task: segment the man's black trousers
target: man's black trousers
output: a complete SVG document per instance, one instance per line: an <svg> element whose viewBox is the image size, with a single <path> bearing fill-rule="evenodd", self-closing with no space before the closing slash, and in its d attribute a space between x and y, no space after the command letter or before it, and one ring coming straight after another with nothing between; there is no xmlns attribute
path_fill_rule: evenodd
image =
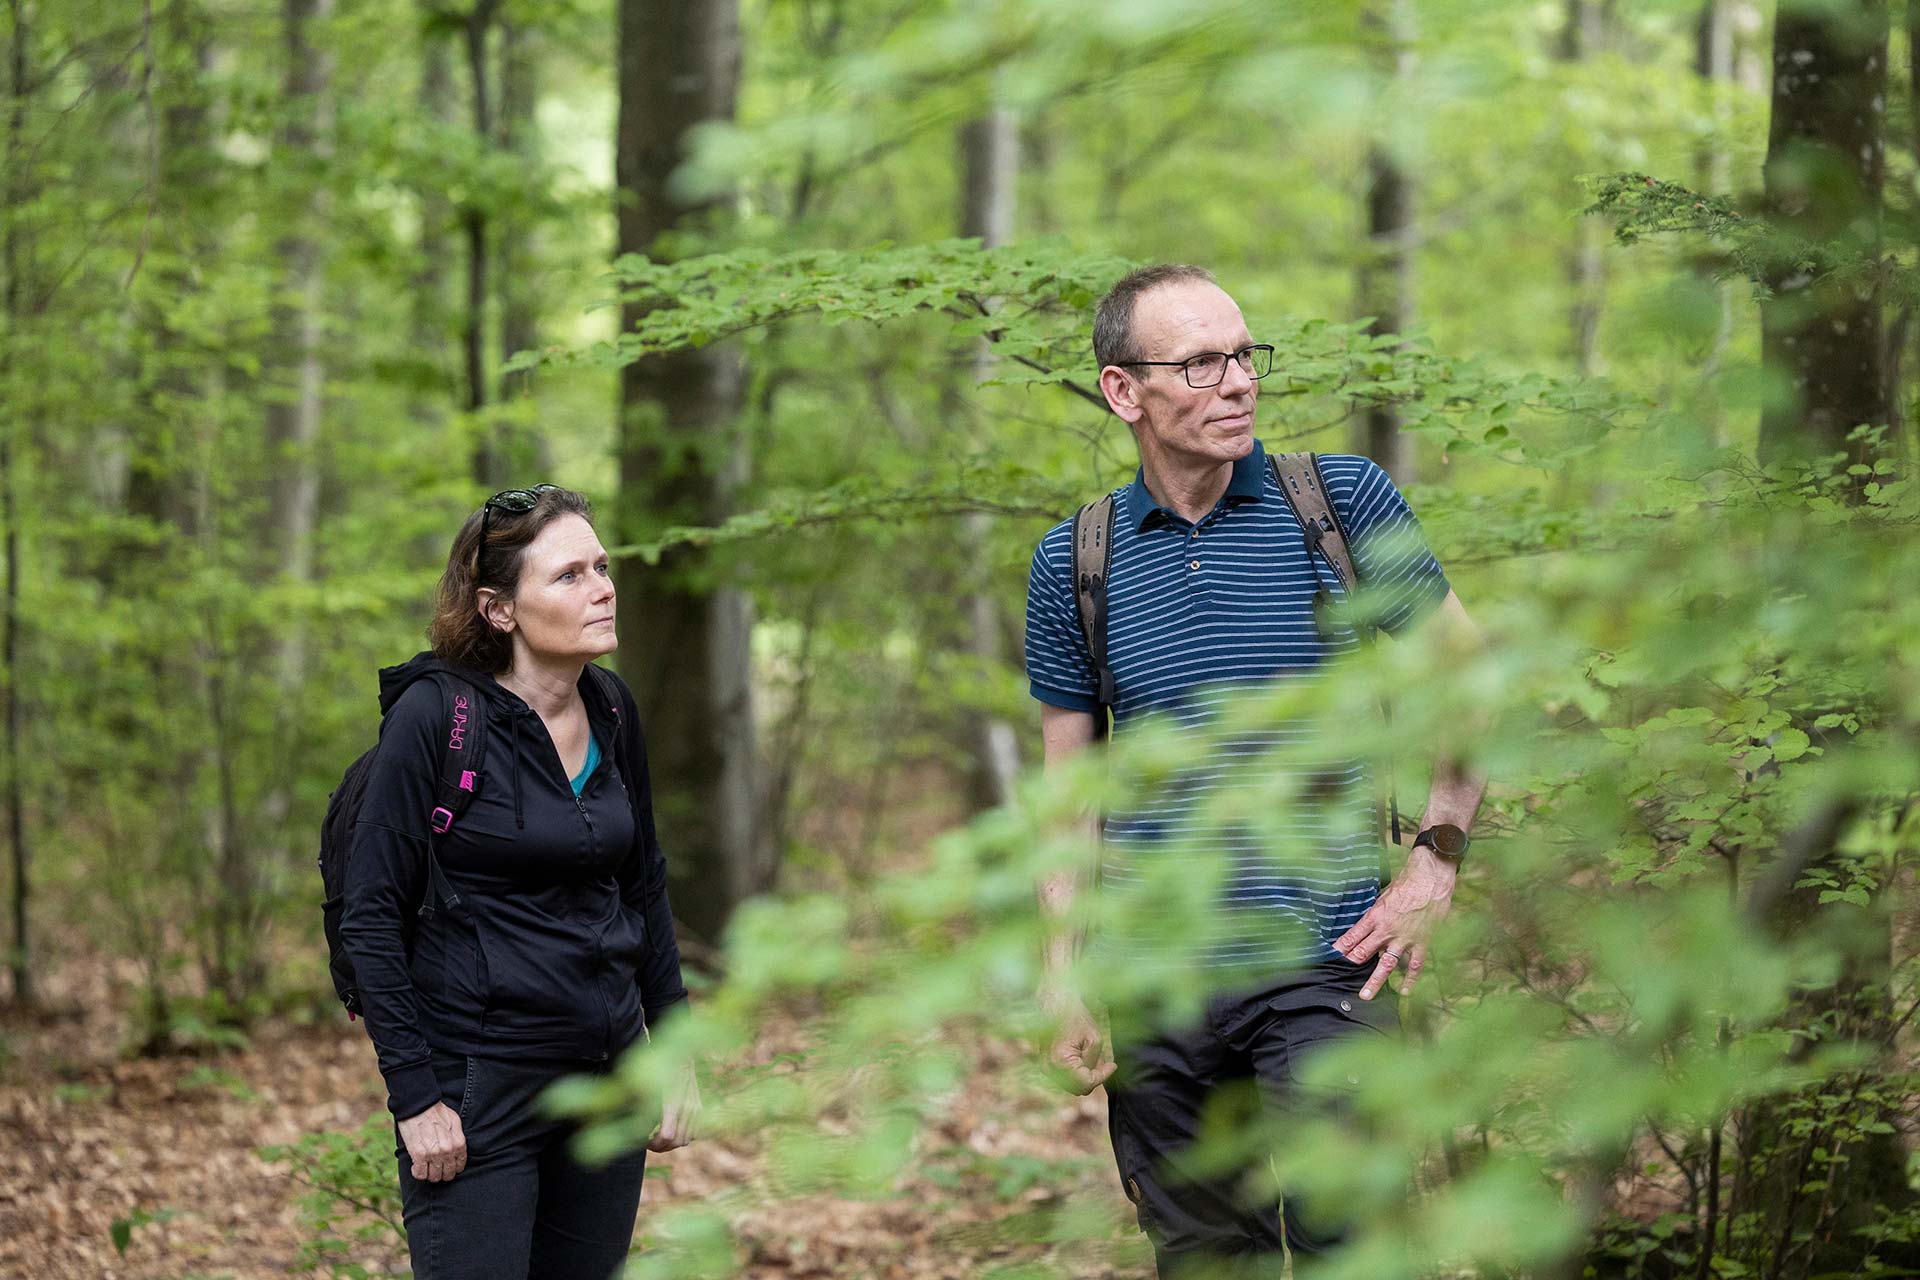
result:
<svg viewBox="0 0 1920 1280"><path fill-rule="evenodd" d="M642 1148L596 1168L577 1163L567 1149L577 1125L542 1114L535 1101L547 1086L563 1075L607 1070L607 1063L528 1061L435 1053L432 1059L445 1104L459 1112L468 1148L468 1164L453 1180L435 1183L415 1180L396 1126L396 1148L404 1217L415 1280L607 1280L622 1268L631 1245L647 1152Z"/></svg>
<svg viewBox="0 0 1920 1280"><path fill-rule="evenodd" d="M1395 995L1385 988L1369 1003L1357 995L1374 966L1336 958L1256 990L1211 998L1197 1024L1130 1037L1116 1027L1116 1072L1108 1083L1109 1127L1120 1177L1155 1251L1160 1276L1169 1280L1187 1276L1280 1276L1283 1240L1294 1256L1297 1272L1346 1238L1338 1214L1283 1194L1284 1207L1250 1198L1246 1169L1205 1173L1184 1166L1206 1120L1211 1133L1223 1122L1232 1129L1260 1119L1282 1134L1288 1117L1339 1104L1339 1092L1303 1087L1300 1069L1316 1050L1354 1034L1393 1034L1400 1025Z"/></svg>

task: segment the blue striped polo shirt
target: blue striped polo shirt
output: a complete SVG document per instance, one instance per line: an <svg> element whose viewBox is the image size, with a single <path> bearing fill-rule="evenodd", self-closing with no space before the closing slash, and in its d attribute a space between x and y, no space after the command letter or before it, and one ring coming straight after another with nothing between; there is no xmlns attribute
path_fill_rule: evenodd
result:
<svg viewBox="0 0 1920 1280"><path fill-rule="evenodd" d="M1205 964L1272 971L1333 957L1330 944L1365 912L1380 892L1376 797L1368 761L1333 749L1311 751L1310 767L1280 763L1308 743L1309 727L1283 721L1254 732L1203 735L1206 751L1133 799L1133 808L1106 816L1100 864L1102 894L1134 894L1115 917L1133 924L1103 929L1095 947L1118 955L1176 954ZM1236 464L1223 497L1197 525L1153 500L1141 474L1116 494L1109 596L1108 658L1116 678L1115 737L1155 716L1183 731L1204 730L1228 705L1276 682L1325 679L1325 661L1355 649L1360 640L1345 628L1321 641L1310 609L1317 585L1302 532L1258 444ZM1401 634L1437 607L1450 588L1406 502L1382 467L1362 456L1323 454L1319 462L1327 490L1353 550L1366 602L1388 634ZM1079 623L1072 581L1072 519L1049 530L1034 555L1029 584L1025 654L1032 695L1044 703L1075 710L1097 711L1095 670ZM1291 787L1296 795L1278 839L1232 819L1219 804L1232 787ZM1164 875L1191 861L1194 871L1216 876L1219 909L1202 925L1187 907L1164 901ZM1318 579L1336 597L1341 587L1323 558Z"/></svg>

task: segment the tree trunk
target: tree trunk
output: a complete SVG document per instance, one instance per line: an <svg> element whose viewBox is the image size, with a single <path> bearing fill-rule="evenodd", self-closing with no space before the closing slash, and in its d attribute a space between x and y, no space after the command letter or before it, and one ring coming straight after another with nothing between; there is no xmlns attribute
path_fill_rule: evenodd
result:
<svg viewBox="0 0 1920 1280"><path fill-rule="evenodd" d="M1359 314L1374 318L1367 328L1368 335L1403 334L1413 325L1413 212L1420 184L1405 164L1407 148L1377 133L1367 144L1367 241L1359 256L1359 270L1354 276L1354 297ZM1381 465L1399 485L1413 483L1413 442L1400 434L1400 406L1377 403L1366 408L1357 421L1357 450ZM1377 0L1362 15L1368 30L1379 40L1379 69L1389 86L1402 86L1413 71L1413 14L1406 0Z"/></svg>
<svg viewBox="0 0 1920 1280"><path fill-rule="evenodd" d="M1573 300L1570 312L1570 349L1574 367L1583 378L1600 373L1599 332L1604 306L1606 228L1595 218L1578 218L1575 222L1575 240L1568 252L1566 269ZM1561 58L1573 64L1584 60L1606 47L1612 16L1612 4L1606 0L1568 0L1561 46Z"/></svg>
<svg viewBox="0 0 1920 1280"><path fill-rule="evenodd" d="M678 917L704 942L715 943L736 906L771 883L774 853L766 841L749 671L750 599L723 579L709 553L683 548L668 552L654 568L628 558L618 568L625 635L619 665L636 692L647 731L657 809ZM619 108L616 162L618 253L648 253L664 232L699 222L720 203L697 207L676 202L667 186L697 125L733 117L740 62L737 0L621 0L619 8ZM642 358L621 370L619 426L621 541L676 523L712 524L725 518L749 465L734 423L743 387L738 360L725 349L707 347ZM630 302L623 307L622 324L630 330L645 312Z"/></svg>
<svg viewBox="0 0 1920 1280"><path fill-rule="evenodd" d="M1768 93L1768 58L1762 46L1761 34L1765 21L1756 0L1731 0L1732 18L1734 29L1734 75L1736 83L1745 91L1757 97Z"/></svg>
<svg viewBox="0 0 1920 1280"><path fill-rule="evenodd" d="M979 238L986 249L1004 245L1012 238L1018 167L1018 132L1013 112L999 107L960 128L960 147L963 181L960 235ZM985 711L971 714L976 798L984 807L1005 805L1013 801L1020 764L1017 736L1012 724ZM982 672L997 669L1006 661L1001 645L1002 624L989 581L973 580L964 599L971 651ZM975 511L964 516L962 533L969 573L984 577L990 565L991 518ZM975 386L992 376L993 358L990 343L981 338L974 349L972 373Z"/></svg>
<svg viewBox="0 0 1920 1280"><path fill-rule="evenodd" d="M0 661L5 667L5 760L7 827L11 858L13 943L9 955L13 1001L22 1007L34 1004L35 991L28 922L30 895L30 859L25 834L19 646L19 535L15 471L18 459L15 437L29 415L14 411L0 427L0 523L4 523L5 593L0 608ZM0 343L0 399L17 406L13 384L13 360L25 311L23 274L29 267L21 221L29 194L25 170L24 123L31 93L27 69L30 32L21 0L8 0L8 83L3 243L0 248L6 340Z"/></svg>
<svg viewBox="0 0 1920 1280"><path fill-rule="evenodd" d="M1765 206L1776 227L1796 237L1833 248L1843 260L1876 260L1880 251L1888 17L1884 0L1849 0L1821 12L1788 6L1777 16L1774 35L1772 109L1765 174ZM1865 461L1865 450L1846 441L1855 426L1886 423L1882 313L1874 272L1855 272L1840 280L1789 261L1768 268L1770 295L1761 306L1763 361L1777 384L1762 413L1759 447L1762 462L1848 451L1852 461Z"/></svg>
<svg viewBox="0 0 1920 1280"><path fill-rule="evenodd" d="M1409 238L1414 224L1417 180L1405 166L1399 149L1377 135L1369 144L1366 160L1367 243L1362 247L1356 279L1356 303L1360 314L1373 317L1366 331L1372 336L1404 334L1414 321L1413 254ZM1376 461L1402 486L1414 480L1414 457L1410 440L1401 433L1402 415L1396 404L1380 403L1368 406L1358 420L1357 450ZM1379 41L1381 66L1390 81L1403 84L1412 71L1411 14L1406 0L1379 0L1364 16Z"/></svg>
<svg viewBox="0 0 1920 1280"><path fill-rule="evenodd" d="M311 42L314 25L330 19L334 0L284 0L283 19L287 63L284 84L291 119L279 143L282 173L311 174L311 181L295 183L291 205L284 214L292 230L277 245L285 301L275 308L266 421L272 500L263 544L274 551L272 567L287 583L306 584L313 580L313 546L319 484L317 447L323 410L324 238L330 204L323 169L333 149L332 55ZM285 614L276 637L276 742L296 742L291 715L306 667L307 637L304 614L298 608ZM261 832L277 850L284 844L284 826L291 809L290 783L281 780L263 797Z"/></svg>
<svg viewBox="0 0 1920 1280"><path fill-rule="evenodd" d="M1843 451L1859 462L1868 451L1846 439L1856 425L1886 423L1881 313L1875 272L1843 269L1879 258L1884 154L1883 132L1889 17L1883 0L1850 0L1818 9L1783 5L1774 31L1772 108L1765 176L1765 208L1778 230L1833 254L1843 271L1807 270L1798 254L1767 269L1770 295L1761 305L1763 360L1777 387L1763 408L1759 443L1762 462L1789 461ZM1818 1108L1813 1133L1803 1135L1785 1104L1769 1101L1751 1107L1741 1126L1749 1163L1775 1151L1801 1151L1799 1163L1784 1162L1744 1181L1745 1204L1778 1234L1766 1276L1819 1273L1853 1266L1863 1249L1857 1233L1883 1209L1898 1215L1914 1204L1897 1135L1865 1135L1842 1162L1821 1170L1818 1195L1806 1194L1816 1150L1840 1145ZM1837 1034L1872 1055L1866 1082L1892 1068L1891 927L1883 900L1852 931L1835 988L1796 999L1794 1020L1808 1027L1838 1015ZM1802 934L1822 909L1811 887L1781 893L1774 928L1784 936ZM1845 833L1852 809L1840 810L1791 839L1829 858ZM1882 1261L1912 1265L1920 1251L1887 1247ZM1866 1099L1851 1091L1836 1104L1851 1114L1866 1107ZM1814 1231L1804 1247L1792 1239L1796 1228ZM1805 726L1816 743L1826 731Z"/></svg>
<svg viewBox="0 0 1920 1280"><path fill-rule="evenodd" d="M1413 321L1413 256L1406 237L1414 219L1415 179L1378 141L1369 147L1367 162L1368 241L1357 281L1361 313L1374 317L1367 329L1368 335L1404 334ZM1381 465L1402 486L1415 479L1411 443L1401 432L1402 415L1397 405L1377 402L1365 409L1360 451Z"/></svg>
<svg viewBox="0 0 1920 1280"><path fill-rule="evenodd" d="M1738 42L1735 0L1703 0L1696 30L1696 69L1708 98L1714 131L1697 156L1697 188L1710 194L1725 195L1732 190L1731 164L1727 136L1731 128ZM1709 285L1718 301L1718 319L1704 368L1708 375L1719 370L1731 345L1736 319L1736 286L1731 280L1713 279ZM1711 415L1714 444L1724 446L1729 443L1726 417L1716 397L1708 397L1701 410Z"/></svg>
<svg viewBox="0 0 1920 1280"><path fill-rule="evenodd" d="M498 254L501 325L501 353L503 361L537 345L539 304L534 219L523 211L503 215L499 220ZM539 90L537 45L533 33L520 23L507 18L501 22L501 74L500 148L516 160L522 173L538 168L540 143L535 115ZM531 467L532 474L545 478L551 467L551 450L544 432L534 426L530 442L523 444L517 431L505 446L513 469ZM533 371L525 370L502 376L499 397L502 404L531 393Z"/></svg>
<svg viewBox="0 0 1920 1280"><path fill-rule="evenodd" d="M468 246L466 308L463 325L468 412L479 439L473 462L476 481L485 489L501 488L506 477L493 423L487 423L484 414L488 399L485 341L489 265L488 261L489 221L484 192L471 193L462 218ZM488 35L500 0L476 0L464 26L471 93L471 127L482 146L490 145L494 132L487 51Z"/></svg>
<svg viewBox="0 0 1920 1280"><path fill-rule="evenodd" d="M201 290L199 266L214 255L226 175L216 148L210 83L215 51L212 20L194 0L175 0L164 10L162 30L146 32L150 44L143 88L155 101L146 160L152 192L152 240L168 248L154 254L132 294L145 341L139 405L129 457L126 509L144 527L112 561L108 588L153 610L156 624L137 649L152 689L178 694L182 710L197 717L207 713L219 675L197 618L181 616L167 605L211 539L203 447L213 434L210 363L192 335L175 327L174 312ZM228 946L238 937L208 893L217 893L229 835L225 811L195 808L196 782L214 752L203 737L158 743L148 778L157 818L143 836L151 857L170 847L196 849L189 879L196 896L192 904L203 975L215 986L237 966ZM149 968L148 1004L158 1018L166 1007L162 964ZM115 732L138 735L137 722L109 704L106 713ZM160 69L182 67L177 76Z"/></svg>
<svg viewBox="0 0 1920 1280"><path fill-rule="evenodd" d="M456 383L448 340L448 283L450 278L448 230L454 220L451 205L437 182L426 182L419 188L420 222L417 241L418 265L410 284L413 339L412 346L430 373L412 398L411 412L417 421L437 426L454 400ZM456 116L448 39L430 23L424 23L418 101L421 118L449 124ZM433 0L419 0L423 18L434 13Z"/></svg>

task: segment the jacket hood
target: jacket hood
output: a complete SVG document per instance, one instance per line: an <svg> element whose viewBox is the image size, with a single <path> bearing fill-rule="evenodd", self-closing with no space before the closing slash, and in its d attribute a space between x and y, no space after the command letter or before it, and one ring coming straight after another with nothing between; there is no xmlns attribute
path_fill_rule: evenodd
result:
<svg viewBox="0 0 1920 1280"><path fill-rule="evenodd" d="M404 663L381 669L379 673L379 702L382 715L387 714L409 686L419 680L440 672L456 676L471 685L492 703L501 703L505 693L492 678L472 669L443 660L430 651L423 651Z"/></svg>

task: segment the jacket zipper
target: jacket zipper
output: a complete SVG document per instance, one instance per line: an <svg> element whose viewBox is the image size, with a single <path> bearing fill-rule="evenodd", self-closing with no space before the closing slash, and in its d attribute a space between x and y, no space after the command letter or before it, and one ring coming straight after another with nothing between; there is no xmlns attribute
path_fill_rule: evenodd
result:
<svg viewBox="0 0 1920 1280"><path fill-rule="evenodd" d="M601 1049L595 1056L596 1061L605 1061L609 1055L611 1040L611 1009L606 994L603 974L596 972L595 985L598 990L603 1013L603 1033ZM597 856L597 835L582 795L573 796L578 811L587 831L590 858ZM597 933L594 937L595 958L603 967L605 959L604 940Z"/></svg>

